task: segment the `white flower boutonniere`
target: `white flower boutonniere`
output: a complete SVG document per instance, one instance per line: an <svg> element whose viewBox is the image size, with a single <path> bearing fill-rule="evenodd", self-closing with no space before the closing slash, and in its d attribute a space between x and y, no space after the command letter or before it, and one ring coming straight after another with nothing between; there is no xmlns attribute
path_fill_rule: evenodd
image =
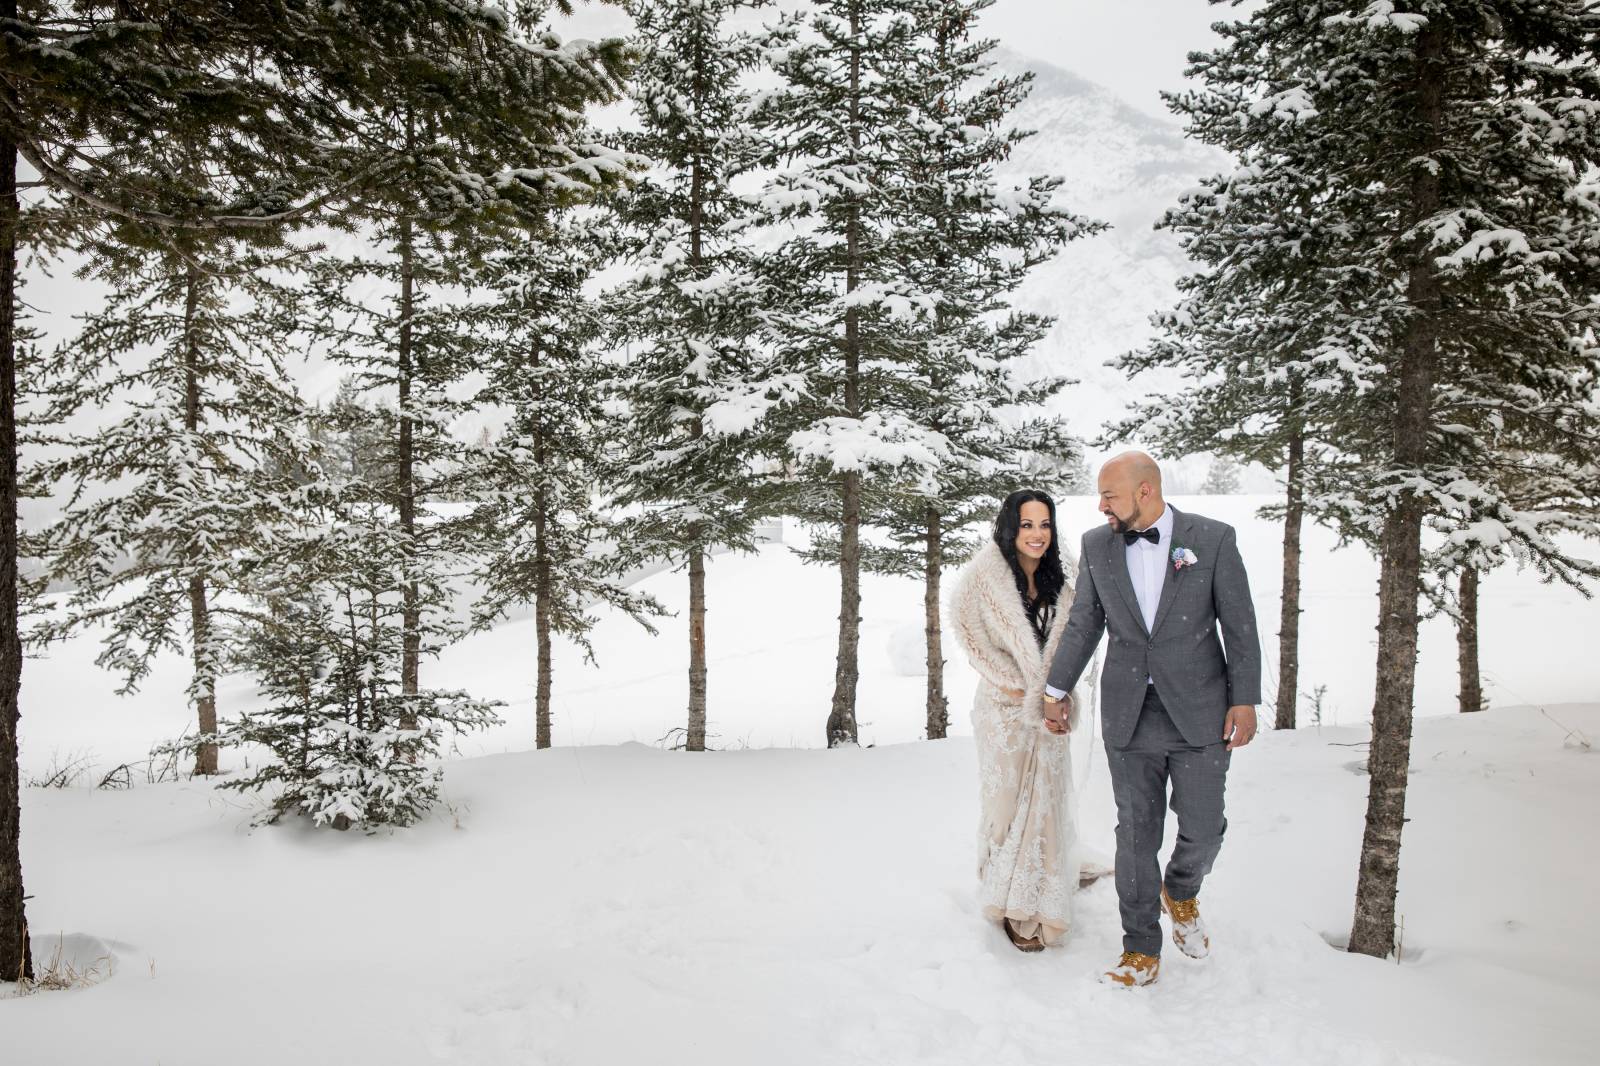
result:
<svg viewBox="0 0 1600 1066"><path fill-rule="evenodd" d="M1184 567L1194 565L1199 561L1194 552L1186 547L1177 546L1172 549L1171 557L1175 570L1180 570Z"/></svg>

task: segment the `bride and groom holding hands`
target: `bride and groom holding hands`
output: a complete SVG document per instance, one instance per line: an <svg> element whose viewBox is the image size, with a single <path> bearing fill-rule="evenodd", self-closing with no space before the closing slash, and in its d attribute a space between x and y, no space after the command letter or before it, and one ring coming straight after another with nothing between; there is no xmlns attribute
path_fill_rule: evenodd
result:
<svg viewBox="0 0 1600 1066"><path fill-rule="evenodd" d="M1188 957L1203 958L1210 949L1197 898L1225 834L1224 785L1232 751L1254 738L1260 683L1260 645L1245 569L1230 525L1175 509L1163 500L1160 467L1144 453L1128 452L1109 460L1098 475L1099 508L1107 523L1084 534L1076 566L1062 560L1053 501L1045 493L1025 489L1007 496L995 520L993 541L984 545L955 584L950 612L954 630L980 678L973 714L980 783L979 870L981 905L1021 951L1035 951L1062 941L1070 927L1072 895L1081 879L1068 748L1086 702L1079 685L1104 634L1110 639L1098 679L1103 737L1117 812L1115 882L1123 928L1123 954L1102 978L1120 986L1142 986L1157 980L1162 943L1161 912L1170 916L1173 943ZM1178 820L1178 837L1164 872L1158 858L1169 803Z"/></svg>

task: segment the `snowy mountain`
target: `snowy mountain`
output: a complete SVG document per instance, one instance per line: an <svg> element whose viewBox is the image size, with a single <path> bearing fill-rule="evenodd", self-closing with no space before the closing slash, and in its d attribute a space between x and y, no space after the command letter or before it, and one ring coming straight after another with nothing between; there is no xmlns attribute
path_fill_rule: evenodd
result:
<svg viewBox="0 0 1600 1066"><path fill-rule="evenodd" d="M1065 178L1059 199L1076 212L1110 223L1110 231L1072 243L1058 258L1038 269L1018 297L1025 309L1058 316L1039 354L1041 369L1070 374L1082 383L1064 391L1058 403L1080 435L1090 435L1115 418L1131 396L1171 387L1176 379L1131 381L1105 364L1151 336L1150 315L1175 303L1177 279L1191 269L1174 234L1152 228L1167 208L1204 176L1228 167L1227 155L1184 138L1179 125L1148 116L1108 90L1061 68L1009 51L997 51L999 73L1034 72L1033 92L1014 117L1017 127L1038 131L1012 154L1006 173L1018 175L1051 174Z"/></svg>

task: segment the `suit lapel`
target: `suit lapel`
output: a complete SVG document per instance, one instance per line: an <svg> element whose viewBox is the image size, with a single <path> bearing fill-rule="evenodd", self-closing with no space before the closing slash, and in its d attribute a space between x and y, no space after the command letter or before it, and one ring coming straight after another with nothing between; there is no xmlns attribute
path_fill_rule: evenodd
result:
<svg viewBox="0 0 1600 1066"><path fill-rule="evenodd" d="M1141 629L1147 632L1127 564L1126 542L1120 534L1113 531L1108 539L1108 555L1105 564L1113 576L1113 582L1119 590L1128 609Z"/></svg>
<svg viewBox="0 0 1600 1066"><path fill-rule="evenodd" d="M1186 569L1175 569L1172 565L1170 557L1173 548L1187 545L1188 520L1186 515L1172 507L1174 519L1170 544L1164 546L1164 553L1167 557L1164 561L1163 567L1164 577L1152 634L1160 629L1168 613Z"/></svg>

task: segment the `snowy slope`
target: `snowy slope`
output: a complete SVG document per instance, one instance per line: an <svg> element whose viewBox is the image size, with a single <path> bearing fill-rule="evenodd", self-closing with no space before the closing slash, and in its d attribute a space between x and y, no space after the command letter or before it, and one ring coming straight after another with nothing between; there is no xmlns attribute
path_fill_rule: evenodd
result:
<svg viewBox="0 0 1600 1066"><path fill-rule="evenodd" d="M1327 944L1348 930L1366 782L1357 772L1359 728L1265 735L1233 762L1229 840L1202 897L1213 929L1214 955L1200 964L1170 952L1160 984L1133 994L1093 982L1119 949L1113 887L1103 881L1079 896L1077 927L1066 948L1023 957L974 913L975 758L968 738L857 750L669 753L638 745L554 749L454 762L446 769L450 811L408 832L367 838L289 826L250 829L247 813L202 783L150 786L122 793L28 790L24 800L24 850L33 922L46 955L60 932L66 949L115 971L97 986L0 1002L0 1027L7 1066L127 1062L178 1066L328 1064L825 1064L1233 1063L1272 1066L1529 1062L1552 1066L1593 1062L1600 934L1581 888L1600 873L1600 756L1563 742L1563 730L1532 708L1419 722L1402 873L1403 963L1347 955ZM1103 763L1082 750L1083 831L1109 849L1112 818ZM1565 724L1600 740L1600 704L1549 708Z"/></svg>
<svg viewBox="0 0 1600 1066"><path fill-rule="evenodd" d="M1227 155L1184 138L1180 126L1136 110L1107 89L1037 59L1006 51L996 53L1000 72L1034 71L1033 93L1013 118L1014 126L1038 132L1019 146L1007 163L1005 174L1051 174L1066 179L1057 198L1072 210L1112 224L1110 231L1071 243L1058 257L1036 270L1018 295L1018 306L1058 317L1055 326L1036 354L1040 368L1073 376L1081 383L1065 391L1057 404L1080 434L1091 435L1118 417L1130 397L1166 391L1176 384L1174 376L1148 375L1135 384L1105 364L1152 336L1149 316L1176 303L1176 280L1192 269L1173 234L1152 228L1166 210L1207 174L1227 169Z"/></svg>

